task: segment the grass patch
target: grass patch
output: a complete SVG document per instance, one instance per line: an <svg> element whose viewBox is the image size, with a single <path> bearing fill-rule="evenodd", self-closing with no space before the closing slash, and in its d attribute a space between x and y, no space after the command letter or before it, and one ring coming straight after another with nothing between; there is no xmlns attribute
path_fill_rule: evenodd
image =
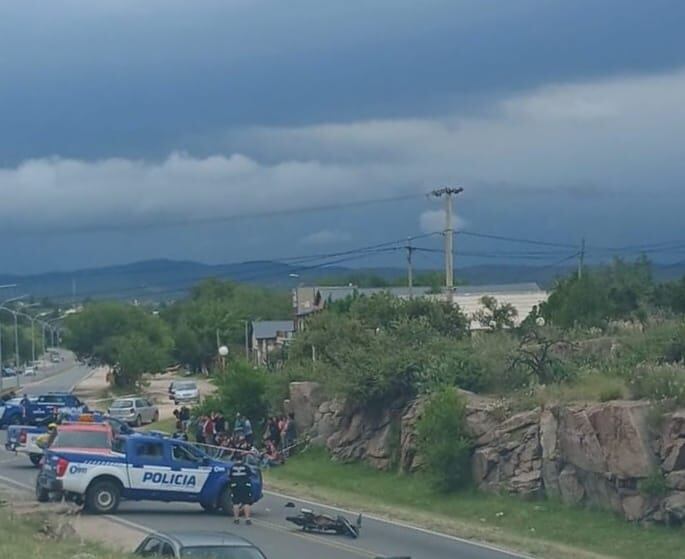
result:
<svg viewBox="0 0 685 559"><path fill-rule="evenodd" d="M362 464L345 465L331 461L324 451L314 449L293 458L283 467L272 469L266 473L267 483L274 489L328 501L353 509L382 514L468 538L489 542L550 559L610 558L633 559L672 559L681 555L685 541L685 532L681 529L635 526L610 513L568 507L553 501L527 502L513 497L484 494L471 489L446 496L433 490L423 477L380 472Z"/></svg>
<svg viewBox="0 0 685 559"><path fill-rule="evenodd" d="M172 417L165 419L149 424L145 425L141 430L152 431L161 431L169 433L175 433L176 418Z"/></svg>
<svg viewBox="0 0 685 559"><path fill-rule="evenodd" d="M2 508L0 512L0 558L5 559L45 558L56 559L73 559L80 554L88 553L89 559L124 559L129 555L118 551L110 551L97 544L89 542L81 544L80 540L67 538L62 540L50 539L40 534L39 530L43 522L44 517L39 515L33 516L15 515L7 508Z"/></svg>

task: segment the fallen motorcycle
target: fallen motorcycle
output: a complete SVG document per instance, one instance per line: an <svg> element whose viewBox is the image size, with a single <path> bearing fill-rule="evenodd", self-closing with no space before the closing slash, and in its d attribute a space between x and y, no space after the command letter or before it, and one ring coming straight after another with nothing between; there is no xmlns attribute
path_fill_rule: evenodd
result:
<svg viewBox="0 0 685 559"><path fill-rule="evenodd" d="M327 534L346 535L355 539L359 537L362 520L361 513L354 524L341 515L335 517L323 514L319 514L309 509L301 509L299 515L286 517L286 520L300 527L303 531L316 533ZM294 507L290 502L286 507L290 505Z"/></svg>

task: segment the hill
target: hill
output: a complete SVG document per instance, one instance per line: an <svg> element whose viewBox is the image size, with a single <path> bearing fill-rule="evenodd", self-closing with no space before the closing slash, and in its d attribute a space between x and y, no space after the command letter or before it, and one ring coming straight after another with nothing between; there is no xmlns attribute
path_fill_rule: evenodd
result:
<svg viewBox="0 0 685 559"><path fill-rule="evenodd" d="M47 297L58 300L94 298L112 298L158 300L173 299L183 295L190 286L205 278L214 277L278 288L288 289L300 283L313 283L324 278L338 278L343 279L352 275L368 274L390 281L406 277L406 269L389 267L373 268L347 268L339 266L325 267L294 265L270 261L260 261L215 265L211 265L190 261L150 260L125 265L23 276L15 275L0 275L0 284L17 284L17 293L28 293L37 298ZM553 284L554 280L573 271L572 267L542 267L504 263L495 265L470 266L458 269L456 273L459 280L469 284L509 283L533 281L544 287ZM685 272L685 263L674 266L654 265L654 275L657 280L663 281L681 277ZM417 274L428 270L415 270Z"/></svg>

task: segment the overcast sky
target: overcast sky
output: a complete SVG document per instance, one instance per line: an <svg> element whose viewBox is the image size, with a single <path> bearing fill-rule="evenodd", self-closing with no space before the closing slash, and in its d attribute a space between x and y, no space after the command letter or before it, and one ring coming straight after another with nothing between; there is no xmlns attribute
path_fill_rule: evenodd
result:
<svg viewBox="0 0 685 559"><path fill-rule="evenodd" d="M0 272L24 273L115 264L151 258L172 258L216 263L341 251L441 229L443 219L437 203L419 195L444 184L461 184L466 190L457 203L458 227L479 232L577 245L584 235L592 246L618 246L683 239L685 106L685 4L679 0L420 0L199 0L192 2L177 0L5 0L0 3ZM464 250L522 250L515 246L463 238ZM358 264L403 264L400 254ZM349 207L298 213L290 210L338 205ZM402 199L365 206L356 202L398 197ZM660 254L657 258L679 260L678 254Z"/></svg>

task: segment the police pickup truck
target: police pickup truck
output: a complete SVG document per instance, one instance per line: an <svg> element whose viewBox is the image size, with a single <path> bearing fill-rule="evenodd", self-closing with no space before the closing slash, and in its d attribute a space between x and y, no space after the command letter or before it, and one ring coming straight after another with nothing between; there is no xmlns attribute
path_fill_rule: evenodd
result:
<svg viewBox="0 0 685 559"><path fill-rule="evenodd" d="M111 452L90 452L83 448L63 449L47 449L36 484L36 495L40 496L48 493L53 497L63 496L67 500L84 504L86 510L94 513L109 514L117 510L122 499L139 501L184 502L198 503L208 512L221 512L227 515L232 515L232 501L229 479L231 463L213 459L189 443L165 436L136 434L117 438ZM262 496L262 473L253 469L251 478L253 500L257 502Z"/></svg>
<svg viewBox="0 0 685 559"><path fill-rule="evenodd" d="M0 427L23 424L34 425L46 424L61 413L83 413L88 411L88 407L72 394L67 392L51 392L29 399L28 412L25 417L21 399L13 399L0 406Z"/></svg>
<svg viewBox="0 0 685 559"><path fill-rule="evenodd" d="M48 433L48 425L33 426L27 425L10 425L7 429L7 435L5 449L11 452L26 454L35 466L39 466L45 450L39 446L38 441ZM99 412L80 414L65 414L59 423L108 423L115 436L130 434L134 432L126 423L114 418L109 417Z"/></svg>

